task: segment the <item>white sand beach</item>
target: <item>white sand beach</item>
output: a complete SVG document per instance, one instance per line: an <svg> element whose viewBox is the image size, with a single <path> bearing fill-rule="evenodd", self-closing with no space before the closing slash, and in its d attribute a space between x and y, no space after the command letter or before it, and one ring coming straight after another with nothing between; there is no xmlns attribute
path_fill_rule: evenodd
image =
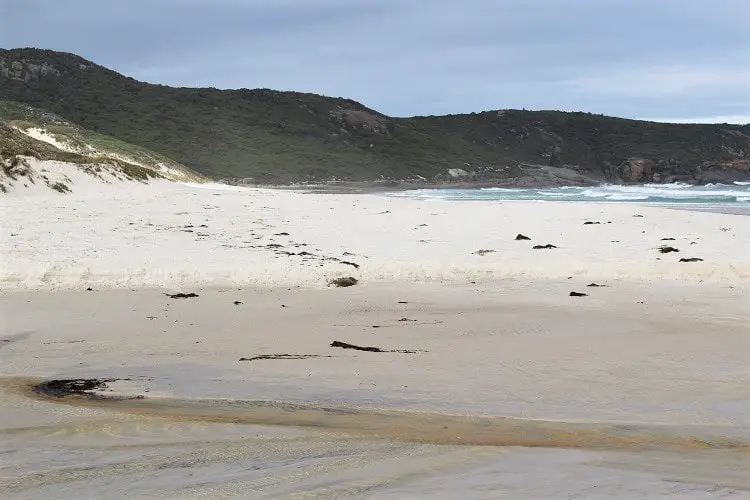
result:
<svg viewBox="0 0 750 500"><path fill-rule="evenodd" d="M73 179L72 192L65 197L43 186L16 190L0 198L2 213L0 282L5 290L151 287L176 289L195 285L282 287L292 286L323 287L331 277L352 275L366 282L426 282L449 283L490 282L502 279L576 279L741 283L750 278L750 223L740 216L670 210L622 204L511 202L427 202L376 195L334 195L242 188L215 184L193 185L155 180L146 185L133 182L101 182L82 172L69 169L63 175ZM681 249L679 253L659 254L658 248L665 244ZM532 250L533 245L556 245L554 250ZM679 258L703 258L704 262L680 263ZM532 238L528 241L514 241L518 232ZM340 261L354 262L359 269Z"/></svg>
<svg viewBox="0 0 750 500"><path fill-rule="evenodd" d="M4 498L590 498L750 498L750 219L744 216L622 204L510 202L428 202L368 194L334 195L167 182L106 184L82 176L65 196L51 190L15 191L1 196L0 262L0 434L0 492ZM111 378L101 394L125 396L124 400L55 399L34 394L29 388L45 379ZM344 289L327 285L335 277L356 277L358 284ZM330 346L335 341L384 350L369 352ZM189 298L169 298L176 292L197 294ZM661 254L663 244L680 250Z"/></svg>

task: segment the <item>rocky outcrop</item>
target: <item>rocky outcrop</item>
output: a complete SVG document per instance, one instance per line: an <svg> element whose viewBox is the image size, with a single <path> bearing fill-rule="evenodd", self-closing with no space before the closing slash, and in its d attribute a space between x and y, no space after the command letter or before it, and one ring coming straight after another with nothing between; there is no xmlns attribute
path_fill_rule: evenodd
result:
<svg viewBox="0 0 750 500"><path fill-rule="evenodd" d="M329 113L334 120L340 122L343 128L354 128L368 133L389 136L388 125L388 119L382 115L370 111L353 109L346 109L338 107Z"/></svg>
<svg viewBox="0 0 750 500"><path fill-rule="evenodd" d="M693 184L722 183L745 180L750 176L750 157L739 157L735 159L723 161L704 161L696 165L687 165L682 161L674 159L654 161L643 158L630 158L619 167L610 177L610 181L629 183L664 183L683 182Z"/></svg>
<svg viewBox="0 0 750 500"><path fill-rule="evenodd" d="M747 181L750 177L750 158L743 158L724 162L720 162L715 164L709 163L697 167L695 176L697 182L702 184L709 183L730 183L736 181Z"/></svg>
<svg viewBox="0 0 750 500"><path fill-rule="evenodd" d="M4 58L0 58L0 77L26 82L34 81L49 76L60 76L60 71L53 66L45 63L37 64L20 60L11 60Z"/></svg>
<svg viewBox="0 0 750 500"><path fill-rule="evenodd" d="M652 180L652 175L655 164L654 162L643 158L629 158L623 166L621 174L623 179L629 182L641 182L649 180Z"/></svg>

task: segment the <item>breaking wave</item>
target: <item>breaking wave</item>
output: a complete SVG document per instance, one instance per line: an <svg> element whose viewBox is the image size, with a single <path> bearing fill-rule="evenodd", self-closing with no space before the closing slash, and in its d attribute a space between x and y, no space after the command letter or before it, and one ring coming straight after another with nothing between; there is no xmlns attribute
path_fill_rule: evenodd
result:
<svg viewBox="0 0 750 500"><path fill-rule="evenodd" d="M732 184L710 184L699 186L680 183L668 184L622 185L605 185L594 187L580 187L568 186L556 188L525 188L437 189L423 189L392 193L391 196L429 200L496 200L500 201L513 200L598 202L629 202L655 204L686 204L729 205L750 203L750 182L736 182Z"/></svg>

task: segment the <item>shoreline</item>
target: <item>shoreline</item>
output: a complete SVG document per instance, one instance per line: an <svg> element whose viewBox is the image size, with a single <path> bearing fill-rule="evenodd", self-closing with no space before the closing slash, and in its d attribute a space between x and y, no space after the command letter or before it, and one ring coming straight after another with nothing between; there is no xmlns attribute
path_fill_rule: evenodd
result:
<svg viewBox="0 0 750 500"><path fill-rule="evenodd" d="M395 180L379 181L336 181L313 183L267 184L249 184L229 182L221 182L227 185L252 189L271 189L275 190L309 192L323 194L364 194L429 189L437 190L499 188L516 189L553 189L563 187L596 187L610 185L617 185L633 187L647 185L670 186L676 183L630 183L626 182L616 183L591 178L589 182L577 183L572 181L568 183L525 183L516 178L503 181L494 180L482 181L455 181L438 183L423 181ZM684 183L694 187L716 185L717 181L709 181L702 183ZM726 186L731 186L737 180L732 180ZM750 182L749 178L748 180L738 182Z"/></svg>
<svg viewBox="0 0 750 500"><path fill-rule="evenodd" d="M690 207L682 207L678 206L664 207L676 210L684 210L700 212L714 213L730 215L750 216L750 207L740 206L736 207L727 205L729 206L715 207L702 207L698 206Z"/></svg>

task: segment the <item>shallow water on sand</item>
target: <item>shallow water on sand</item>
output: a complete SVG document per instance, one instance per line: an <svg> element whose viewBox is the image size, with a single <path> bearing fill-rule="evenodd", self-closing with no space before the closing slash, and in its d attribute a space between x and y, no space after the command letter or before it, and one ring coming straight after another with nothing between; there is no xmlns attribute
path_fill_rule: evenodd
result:
<svg viewBox="0 0 750 500"><path fill-rule="evenodd" d="M474 418L419 413L329 409L223 400L146 399L142 400L51 402L24 392L29 380L3 380L3 407L12 407L16 423L21 415L29 425L2 428L0 490L5 498L183 498L205 497L258 498L543 498L715 498L730 495L734 498L750 497L750 478L746 473L750 454L741 437L703 438L688 437L697 428L667 429L584 424L513 422L514 433L507 432L507 423ZM540 439L551 428L569 449L435 444L487 440L489 436ZM281 422L283 426L258 425L265 421Z"/></svg>

